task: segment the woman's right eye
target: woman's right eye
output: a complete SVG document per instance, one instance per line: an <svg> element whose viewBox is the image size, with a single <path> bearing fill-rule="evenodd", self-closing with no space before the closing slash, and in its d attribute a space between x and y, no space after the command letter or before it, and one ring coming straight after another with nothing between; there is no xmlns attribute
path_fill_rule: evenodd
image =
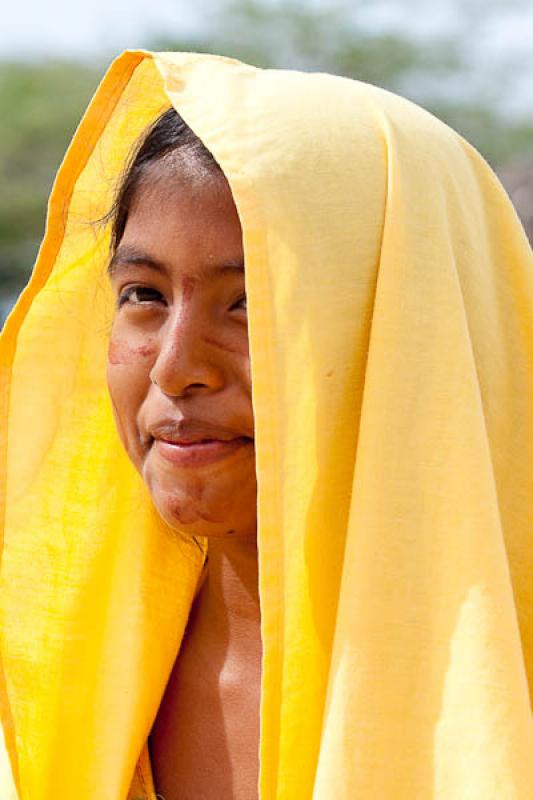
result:
<svg viewBox="0 0 533 800"><path fill-rule="evenodd" d="M150 287L142 286L130 286L123 290L119 295L117 304L120 309L126 302L130 305L140 305L148 303L160 301L163 297L160 292Z"/></svg>

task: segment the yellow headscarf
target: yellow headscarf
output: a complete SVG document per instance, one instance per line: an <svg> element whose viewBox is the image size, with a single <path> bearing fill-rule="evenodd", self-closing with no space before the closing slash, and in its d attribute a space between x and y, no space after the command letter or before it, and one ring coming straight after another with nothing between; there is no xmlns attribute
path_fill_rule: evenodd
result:
<svg viewBox="0 0 533 800"><path fill-rule="evenodd" d="M108 237L91 223L108 211L119 174L136 137L171 102L212 152L228 178L243 227L258 478L258 530L263 652L260 763L260 800L530 800L533 796L533 734L528 683L533 681L533 256L514 209L487 163L459 135L414 104L376 87L335 76L258 69L224 57L184 53L126 52L113 64L89 107L62 166L51 198L47 232L34 273L5 327L1 345L2 495L5 517L0 594L2 678L0 695L6 751L4 796L9 796L9 763L22 800L124 800L177 653L205 553L195 543L167 530L117 438L105 384L106 346L114 304L105 278Z"/></svg>

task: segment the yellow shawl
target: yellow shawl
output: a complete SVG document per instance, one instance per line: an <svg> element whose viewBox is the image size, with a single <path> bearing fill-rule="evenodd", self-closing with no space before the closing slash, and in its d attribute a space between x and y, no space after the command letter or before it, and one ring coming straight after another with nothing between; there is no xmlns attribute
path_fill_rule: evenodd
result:
<svg viewBox="0 0 533 800"><path fill-rule="evenodd" d="M5 326L0 348L1 502L4 530L0 591L2 673L0 695L5 748L1 797L9 797L12 771L20 800L125 800L177 653L204 555L196 545L165 528L119 442L105 385L106 348L113 303L104 275L108 237L92 223L107 211L119 173L136 138L164 107L172 103L219 161L233 190L244 233L257 460L260 587L264 655L261 698L260 799L271 800L530 800L533 796L533 734L528 680L533 683L533 255L510 201L484 159L456 133L418 106L378 88L337 76L260 69L223 57L185 53L126 52L112 65L86 113L59 173L51 198L47 231L32 278Z"/></svg>

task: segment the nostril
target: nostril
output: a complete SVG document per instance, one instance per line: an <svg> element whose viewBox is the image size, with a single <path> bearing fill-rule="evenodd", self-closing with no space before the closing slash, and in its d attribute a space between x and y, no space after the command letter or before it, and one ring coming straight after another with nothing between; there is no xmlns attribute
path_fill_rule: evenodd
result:
<svg viewBox="0 0 533 800"><path fill-rule="evenodd" d="M165 395L172 398L185 398L190 392L194 392L200 390L210 390L209 384L205 383L186 383L180 385L176 379L171 378L164 380L163 385L155 378L151 376L150 377L151 384L155 386Z"/></svg>

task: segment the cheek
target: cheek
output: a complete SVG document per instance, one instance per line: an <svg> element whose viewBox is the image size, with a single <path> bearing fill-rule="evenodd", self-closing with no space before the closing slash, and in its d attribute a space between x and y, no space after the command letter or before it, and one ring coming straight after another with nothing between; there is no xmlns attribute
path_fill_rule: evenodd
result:
<svg viewBox="0 0 533 800"><path fill-rule="evenodd" d="M249 361L248 348L247 342L243 342L238 340L234 341L225 341L220 337L207 334L203 336L203 340L208 343L227 353L239 355L242 360Z"/></svg>
<svg viewBox="0 0 533 800"><path fill-rule="evenodd" d="M108 388L113 407L117 428L121 439L129 455L135 460L136 450L138 446L136 432L136 421L139 410L145 398L150 386L150 373L155 357L156 349L154 344L145 342L135 346L115 336L110 342L108 350L107 371L106 375Z"/></svg>
<svg viewBox="0 0 533 800"><path fill-rule="evenodd" d="M135 366L146 365L146 360L154 358L156 353L155 344L151 343L146 343L133 346L125 341L118 339L112 339L109 346L108 353L108 361L110 365L115 366L123 365L124 366Z"/></svg>
<svg viewBox="0 0 533 800"><path fill-rule="evenodd" d="M251 395L251 373L248 337L241 334L231 337L226 336L212 332L205 332L202 336L203 341L217 349L222 357L227 359L228 363L232 364L231 368L237 377L237 381L246 389L248 395Z"/></svg>

